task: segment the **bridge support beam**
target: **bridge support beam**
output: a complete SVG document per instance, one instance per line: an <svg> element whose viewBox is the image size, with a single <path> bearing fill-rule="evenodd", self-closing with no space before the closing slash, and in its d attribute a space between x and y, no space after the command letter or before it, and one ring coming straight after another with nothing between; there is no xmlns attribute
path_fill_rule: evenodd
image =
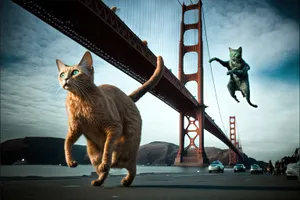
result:
<svg viewBox="0 0 300 200"><path fill-rule="evenodd" d="M179 149L174 165L177 166L204 166L208 165L209 161L205 152L204 145L204 129L205 111L205 107L203 99L203 53L202 30L202 19L201 10L202 4L201 0L197 4L187 5L183 3L182 8L182 17L180 34L179 51L179 70L178 75L179 79L184 85L190 81L197 81L198 97L198 107L195 111L196 119L186 115L185 113L180 113L179 120L179 139ZM189 52L196 52L198 55L198 61L197 72L193 74L185 74L183 70L184 66L183 60L185 53ZM194 45L190 46L185 46L183 42L184 32L191 29L198 29L198 43ZM198 10L198 22L194 24L184 24L184 16L185 12L190 10ZM189 138L189 143L185 148L184 140L186 136ZM188 124L185 129L184 122L184 117L187 117ZM197 138L198 136L199 146L196 145ZM196 129L190 129L192 124ZM189 135L192 133L197 133L193 136Z"/></svg>

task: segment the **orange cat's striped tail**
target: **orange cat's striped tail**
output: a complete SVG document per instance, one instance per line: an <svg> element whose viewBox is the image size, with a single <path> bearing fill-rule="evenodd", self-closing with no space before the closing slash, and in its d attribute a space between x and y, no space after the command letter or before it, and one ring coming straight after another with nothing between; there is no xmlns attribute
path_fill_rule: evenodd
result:
<svg viewBox="0 0 300 200"><path fill-rule="evenodd" d="M164 64L163 60L161 56L157 56L157 64L156 69L153 74L148 81L147 81L140 87L131 93L129 96L134 102L137 102L140 98L157 85L163 74L164 68Z"/></svg>

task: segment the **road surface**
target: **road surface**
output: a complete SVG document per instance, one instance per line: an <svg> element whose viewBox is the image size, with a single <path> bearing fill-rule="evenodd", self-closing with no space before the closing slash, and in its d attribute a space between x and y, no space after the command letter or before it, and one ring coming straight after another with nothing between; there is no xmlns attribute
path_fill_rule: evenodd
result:
<svg viewBox="0 0 300 200"><path fill-rule="evenodd" d="M244 173L235 173L231 172L209 174L204 172L191 174L142 174L137 176L132 186L127 188L120 186L120 181L124 176L110 176L102 187L94 187L89 184L96 177L89 177L91 176L81 177L55 178L35 178L19 180L1 178L1 200L97 200L108 200L110 199L119 200L190 200L200 199L202 200L269 200L292 200L300 199L300 182L297 180L287 180L284 175L280 176L273 176L265 174L261 175L252 175L248 172Z"/></svg>

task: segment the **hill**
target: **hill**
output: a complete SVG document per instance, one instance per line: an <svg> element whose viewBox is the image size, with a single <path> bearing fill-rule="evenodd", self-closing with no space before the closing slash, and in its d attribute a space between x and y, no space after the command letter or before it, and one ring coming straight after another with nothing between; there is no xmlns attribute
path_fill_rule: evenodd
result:
<svg viewBox="0 0 300 200"><path fill-rule="evenodd" d="M44 137L27 137L23 138L15 139L3 142L0 147L1 155L1 165L11 165L25 158L26 164L39 165L66 165L64 153L64 139L60 138ZM74 145L72 149L74 159L75 159L81 164L91 164L87 156L86 158L86 146L82 145Z"/></svg>
<svg viewBox="0 0 300 200"><path fill-rule="evenodd" d="M140 147L137 159L137 164L142 165L173 165L179 146L171 143L163 142L151 142L151 143L140 146ZM214 160L220 160L224 165L228 165L229 159L229 155L228 157L229 150L227 149L221 149L214 147L205 147L205 151L210 162ZM244 155L244 160L245 158L244 164L248 166L252 164L258 164L263 167L264 165L265 167L267 163L262 161L258 161L253 158L249 157L245 154Z"/></svg>
<svg viewBox="0 0 300 200"><path fill-rule="evenodd" d="M35 165L66 165L64 154L64 139L60 138L42 137L26 137L24 138L14 139L3 142L0 147L1 155L1 165L7 165L20 164L23 158L25 160L23 163ZM137 165L173 165L179 146L174 144L165 142L151 142L151 143L140 146L137 159ZM205 147L205 150L210 161L216 160L220 160L224 165L228 165L228 149L221 149L213 147ZM91 164L86 153L86 145L74 145L72 149L72 153L75 160L80 164ZM258 161L245 155L245 164L248 165L255 163L263 166L267 163Z"/></svg>

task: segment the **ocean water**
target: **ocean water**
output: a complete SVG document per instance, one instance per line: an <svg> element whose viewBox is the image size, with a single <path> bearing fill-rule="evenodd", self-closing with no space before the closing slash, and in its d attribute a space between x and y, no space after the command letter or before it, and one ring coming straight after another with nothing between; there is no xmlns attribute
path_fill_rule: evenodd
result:
<svg viewBox="0 0 300 200"><path fill-rule="evenodd" d="M79 165L75 168L70 168L65 166L47 165L14 165L8 166L2 165L0 168L0 173L1 177L15 177L13 176L22 177L31 176L52 177L81 176L85 175L89 175L93 172L95 172L93 165ZM146 173L194 173L207 172L208 170L206 166L206 168L196 167L186 167L164 166L137 166L137 174ZM121 175L127 173L126 169L111 169L110 172L111 175Z"/></svg>

